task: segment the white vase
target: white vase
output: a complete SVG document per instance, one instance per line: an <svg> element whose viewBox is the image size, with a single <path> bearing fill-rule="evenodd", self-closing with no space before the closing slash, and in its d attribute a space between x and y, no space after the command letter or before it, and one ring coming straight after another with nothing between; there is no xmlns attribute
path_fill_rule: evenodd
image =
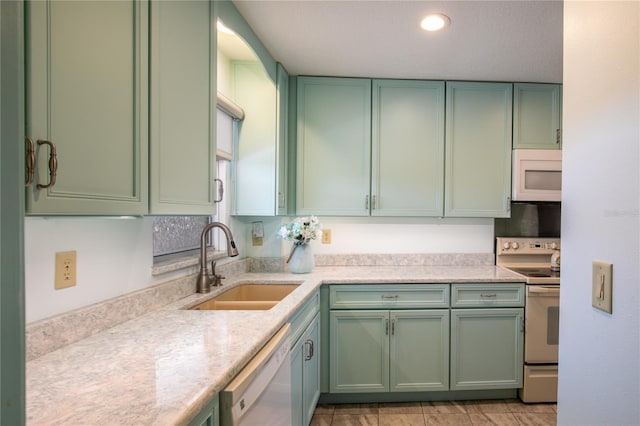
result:
<svg viewBox="0 0 640 426"><path fill-rule="evenodd" d="M292 247L293 252L290 257L288 263L289 272L301 274L313 272L312 271L315 265L314 260L313 252L309 244L303 244Z"/></svg>

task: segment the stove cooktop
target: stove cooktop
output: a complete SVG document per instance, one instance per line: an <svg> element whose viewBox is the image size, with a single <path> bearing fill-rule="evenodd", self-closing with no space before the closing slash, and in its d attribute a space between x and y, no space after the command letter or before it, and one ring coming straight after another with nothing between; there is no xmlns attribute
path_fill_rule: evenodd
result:
<svg viewBox="0 0 640 426"><path fill-rule="evenodd" d="M556 278L554 277L560 278L560 271L554 271L549 268L534 268L516 267L514 268L508 268L511 270L527 277Z"/></svg>

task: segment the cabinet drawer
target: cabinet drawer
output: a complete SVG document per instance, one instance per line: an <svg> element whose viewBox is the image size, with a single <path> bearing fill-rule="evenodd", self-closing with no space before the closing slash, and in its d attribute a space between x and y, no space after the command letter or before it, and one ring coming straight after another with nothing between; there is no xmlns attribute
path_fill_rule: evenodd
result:
<svg viewBox="0 0 640 426"><path fill-rule="evenodd" d="M455 308L474 307L519 307L524 306L524 284L516 283L493 284L487 283L479 284L453 284L451 290L451 306Z"/></svg>
<svg viewBox="0 0 640 426"><path fill-rule="evenodd" d="M403 309L426 308L440 308L449 306L449 284L385 284L383 285L332 285L330 289L330 309Z"/></svg>
<svg viewBox="0 0 640 426"><path fill-rule="evenodd" d="M305 329L319 311L320 301L319 291L317 289L309 300L304 303L289 320L291 327L291 340L293 346L305 330Z"/></svg>

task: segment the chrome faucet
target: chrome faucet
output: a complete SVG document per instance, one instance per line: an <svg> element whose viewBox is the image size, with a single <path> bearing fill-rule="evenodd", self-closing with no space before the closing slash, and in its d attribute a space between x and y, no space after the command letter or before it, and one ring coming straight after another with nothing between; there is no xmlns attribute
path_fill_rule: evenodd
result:
<svg viewBox="0 0 640 426"><path fill-rule="evenodd" d="M213 222L206 225L201 234L200 251L200 269L197 281L197 293L208 293L212 284L216 286L221 285L221 279L225 277L215 274L215 261L212 261L212 269L213 277L209 276L207 265L206 263L207 259L206 237L209 231L214 228L220 228L225 234L227 241L227 252L229 257L235 257L239 254L230 229L222 223L218 222Z"/></svg>

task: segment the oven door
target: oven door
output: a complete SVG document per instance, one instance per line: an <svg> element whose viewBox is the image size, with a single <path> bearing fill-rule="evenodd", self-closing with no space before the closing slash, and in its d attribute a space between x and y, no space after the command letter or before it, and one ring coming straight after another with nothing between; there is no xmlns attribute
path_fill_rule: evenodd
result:
<svg viewBox="0 0 640 426"><path fill-rule="evenodd" d="M525 363L538 364L550 364L558 362L559 313L559 305L560 289L559 285L526 285L525 326Z"/></svg>

